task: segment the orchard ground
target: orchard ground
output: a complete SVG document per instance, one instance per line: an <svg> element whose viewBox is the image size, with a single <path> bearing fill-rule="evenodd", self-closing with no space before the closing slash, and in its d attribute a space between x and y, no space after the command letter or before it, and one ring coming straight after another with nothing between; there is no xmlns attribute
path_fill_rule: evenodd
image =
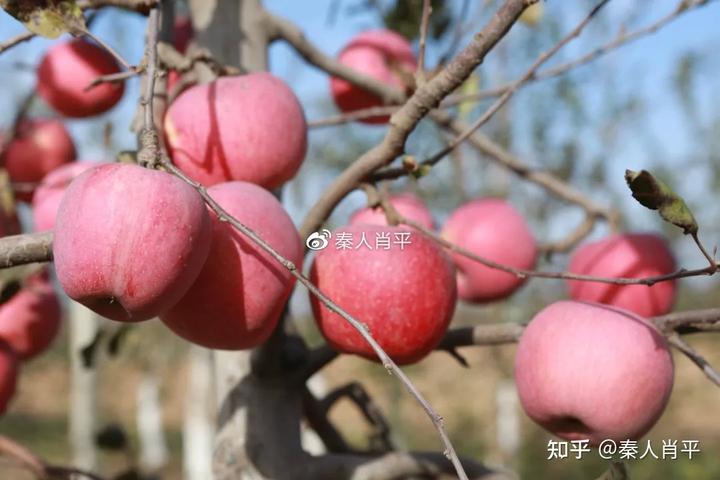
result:
<svg viewBox="0 0 720 480"><path fill-rule="evenodd" d="M554 438L527 419L517 403L515 412L520 422L519 449L514 457L499 449L496 394L501 385L511 385L515 344L493 347L460 349L472 368L464 369L448 354L437 351L418 364L407 368L407 372L445 418L450 433L461 453L487 459L491 463L504 464L513 468L524 478L551 478L555 479L596 478L607 466L607 461L600 458L596 451L584 454L583 459L548 460L548 440ZM179 339L168 340L155 357L140 364L133 352L168 337L160 322L152 321L138 326L128 336L119 357L101 359L98 371L98 396L99 425L119 423L130 436L132 449L139 450L135 416L136 389L144 368L154 368L161 382L164 431L170 457L162 478L180 478L182 466L182 414L187 374L185 344ZM649 438L656 454L660 455L662 439L699 440L701 452L691 460L679 452L677 461L648 458L629 462L633 478L639 480L689 478L696 480L720 478L720 427L701 412L710 412L717 405L717 391L708 387L706 376L686 358L674 350L676 381L668 408L650 434L637 444L642 447ZM0 430L52 462L67 464L70 460L67 436L67 420L69 384L65 330L51 351L26 365L19 386L19 391L6 416L0 419ZM392 426L394 439L401 447L433 451L437 446L433 428L399 384L380 366L346 354L322 371L327 385L340 385L352 379L363 384L387 416ZM355 446L366 448L369 428L355 407L343 399L332 412L331 418ZM463 305L456 314L455 325L472 325L479 317L491 324L503 310L500 306L474 307ZM686 337L711 363L720 364L720 354L711 335ZM102 452L99 459L104 471L122 471L128 464L123 453ZM720 292L714 290L701 298L681 296L678 309L699 308ZM0 464L0 478L31 480L29 475ZM303 325L315 329L312 319L307 318ZM535 311L528 303L528 312Z"/></svg>

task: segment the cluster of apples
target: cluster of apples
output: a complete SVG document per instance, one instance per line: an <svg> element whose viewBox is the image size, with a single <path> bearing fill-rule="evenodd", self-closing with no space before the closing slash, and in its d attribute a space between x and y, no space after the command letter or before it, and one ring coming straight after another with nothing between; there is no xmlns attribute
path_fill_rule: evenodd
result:
<svg viewBox="0 0 720 480"><path fill-rule="evenodd" d="M16 188L15 193L16 201L32 202L36 232L51 230L62 192L71 179L91 165L76 162L76 150L72 138L61 120L50 118L33 118L20 121L12 138L2 152L2 164ZM72 118L86 118L104 113L116 105L123 95L124 87L122 83L104 83L88 88L97 77L120 72L119 68L112 55L96 45L80 38L56 44L47 51L37 69L36 93L58 114ZM29 360L46 350L58 333L61 321L61 307L46 270L25 278L21 290L0 306L0 413L4 412L10 399L15 391L20 362ZM1 235L15 234L19 231L17 218L8 218L3 222Z"/></svg>
<svg viewBox="0 0 720 480"><path fill-rule="evenodd" d="M72 181L62 196L55 221L53 251L58 281L68 295L109 319L134 323L158 317L172 330L190 341L210 348L239 349L254 347L265 341L275 326L294 282L290 274L259 247L209 210L196 190L176 176L128 164L107 164L90 168ZM294 176L304 159L307 143L307 128L302 107L286 83L266 72L225 78L186 89L169 107L164 123L165 137L173 162L192 178L208 186L207 193L232 216L256 232L278 252L295 263L302 264L303 247L294 224L277 199L268 190L279 186Z"/></svg>
<svg viewBox="0 0 720 480"><path fill-rule="evenodd" d="M666 313L673 307L675 282L663 282L650 287L642 285L618 285L596 282L568 281L569 300L552 303L533 318L520 339L516 359L516 380L521 403L530 417L546 429L568 440L587 439L594 445L605 439L621 440L639 438L651 428L663 412L672 389L674 370L672 358L664 337L646 317ZM455 283L460 300L480 304L507 298L521 287L525 279L484 265L456 253L451 256L457 275L449 275L447 264L435 259L445 255L437 247L426 245L426 238L415 232L416 249L401 252L325 250L317 255L313 269L313 279L345 309L363 319L376 339L397 362L410 363L426 356L438 344L448 326L454 305ZM533 269L538 254L535 241L523 217L508 202L494 197L470 201L451 213L441 232L442 237L481 257L520 269ZM640 277L666 274L675 270L675 261L664 239L654 234L630 234L613 236L581 246L571 257L570 272L603 277ZM324 336L339 350L373 358L373 354L359 335L352 331L342 319L313 299L313 308ZM389 199L399 213L431 230L435 224L425 204L412 195L400 194ZM366 208L353 214L349 226L336 232L374 234L386 221L383 210ZM381 230L403 228L383 226Z"/></svg>
<svg viewBox="0 0 720 480"><path fill-rule="evenodd" d="M53 253L58 281L67 294L105 317L122 322L138 322L157 317L179 336L202 346L219 349L249 349L264 342L276 326L294 284L293 277L266 252L208 209L196 190L175 176L133 165L72 163L75 149L61 122L38 121L23 126L3 157L14 181L42 181L32 198L37 230L54 229ZM530 418L564 438L633 438L644 434L662 413L673 384L673 364L665 339L645 317L666 313L674 302L675 284L671 281L651 286L622 286L591 282L568 282L570 301L555 302L533 317L521 339L516 360L516 378L521 401ZM307 151L307 127L302 107L289 86L268 72L222 78L186 89L168 108L163 126L167 147L174 163L189 176L209 187L206 192L228 213L260 235L275 250L299 266L303 260L302 242L291 218L270 191L296 176ZM448 254L437 242L407 226L389 226L379 209L362 209L332 235L366 239L410 235L408 243L389 242L385 248L327 248L316 253L310 272L312 281L345 310L367 325L375 339L398 364L418 362L436 347L450 324L458 298L476 304L506 299L523 285L525 278L482 265L459 254ZM51 48L38 70L38 91L52 107L65 116L93 116L112 107L122 95L122 84L104 84L86 91L85 87L97 76L118 71L113 59L91 43L75 40ZM520 269L533 269L538 257L537 244L523 216L503 199L487 198L470 201L451 213L440 235L480 257ZM579 247L569 263L572 272L598 276L641 276L669 273L676 265L663 239L646 233L615 236ZM416 64L410 44L393 32L373 31L361 34L340 52L340 61L369 76L403 89ZM374 359L374 352L346 321L311 295L314 317L327 342L339 351ZM339 79L331 79L331 92L343 112L379 105L380 99ZM426 205L407 193L389 199L401 214L431 229L436 226ZM0 378L16 377L15 356L33 356L54 334L28 348L0 345ZM19 294L0 309L0 328L4 312L26 297ZM72 64L86 79L58 74ZM28 282L28 292L38 292L44 277ZM8 345L24 336L1 333ZM0 402L3 394L10 382L0 383ZM378 117L366 120L371 124L388 121Z"/></svg>
<svg viewBox="0 0 720 480"><path fill-rule="evenodd" d="M619 285L597 282L567 281L570 301L555 302L540 312L530 322L521 339L516 358L516 379L521 402L528 415L543 427L566 439L588 438L594 445L606 438L621 440L640 437L652 427L663 411L672 389L674 368L666 340L646 317L667 313L674 305L676 286L674 280L653 285ZM507 298L523 284L525 278L496 270L456 253L451 256L457 273L453 282L443 267L431 275L421 270L425 262L443 253L417 247L417 253L403 252L407 257L397 265L387 251L372 257L367 253L324 251L317 255L313 269L314 279L341 300L339 304L366 321L377 340L399 361L414 361L428 354L439 341L453 313L446 308L456 290L458 298L476 304ZM444 238L483 258L520 269L532 269L536 262L537 246L524 220L514 208L501 199L479 199L463 205L451 215L441 233ZM616 235L580 246L570 259L569 272L600 277L643 277L672 273L676 263L664 239L654 234L630 234ZM338 61L366 75L399 89L407 89L417 64L409 42L391 31L369 31L356 36L339 52ZM313 300L313 307L323 333L336 348L372 358L372 352L342 320ZM346 112L382 105L381 99L341 79L333 78L330 87L339 110ZM427 208L415 197L399 196L390 200L401 214L431 229L434 224ZM385 224L383 211L366 209L354 215L346 231L358 233L358 223ZM389 117L373 117L360 120L366 123L385 123ZM422 246L426 241L420 236L415 237Z"/></svg>
<svg viewBox="0 0 720 480"><path fill-rule="evenodd" d="M42 271L34 274L24 281L23 287L8 300L0 306L0 415L4 413L12 396L15 392L21 363L32 359L47 349L59 331L61 319L61 310L59 302L46 272Z"/></svg>

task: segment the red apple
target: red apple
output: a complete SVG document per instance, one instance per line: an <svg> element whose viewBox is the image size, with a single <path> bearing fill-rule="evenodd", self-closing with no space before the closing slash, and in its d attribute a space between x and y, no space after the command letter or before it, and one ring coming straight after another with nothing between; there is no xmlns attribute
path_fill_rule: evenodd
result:
<svg viewBox="0 0 720 480"><path fill-rule="evenodd" d="M326 248L317 252L311 271L311 281L342 308L368 327L370 333L397 364L414 363L426 356L436 347L446 330L453 315L457 296L454 269L450 260L438 244L421 233L406 227L357 224L336 230ZM329 310L311 294L311 303L316 321L323 335L332 347L342 352L355 354L377 361L376 354L356 330L337 314ZM404 238L411 243L405 245L398 243ZM350 249L341 249L345 243ZM385 238L389 243L386 249Z"/></svg>
<svg viewBox="0 0 720 480"><path fill-rule="evenodd" d="M406 77L412 78L417 67L417 62L410 43L402 36L392 31L386 30L369 30L361 33L355 37L343 48L338 57L339 62L367 76L403 91L407 89ZM371 93L346 81L336 77L331 77L331 93L336 104L342 112L349 112L383 105L382 99ZM361 122L371 124L379 124L388 122L389 116L377 116L360 120Z"/></svg>
<svg viewBox="0 0 720 480"><path fill-rule="evenodd" d="M46 350L55 338L60 328L61 310L59 302L46 273L30 277L23 288L0 306L0 339L8 343L13 348L20 360L28 360Z"/></svg>
<svg viewBox="0 0 720 480"><path fill-rule="evenodd" d="M583 245L572 255L568 269L572 273L603 277L613 277L636 278L668 274L676 270L676 265L673 255L664 239L654 234L624 234L610 237ZM674 280L655 284L651 287L644 285L617 285L605 283L580 281L567 281L571 298L578 300L597 302L620 307L648 317L665 314L673 308L676 291L676 284Z"/></svg>
<svg viewBox="0 0 720 480"><path fill-rule="evenodd" d="M234 350L254 347L264 342L275 328L290 294L295 280L285 268L262 249L227 222L220 222L214 214L212 242L207 261L192 287L177 304L161 316L161 320L178 335L194 343L210 348ZM292 220L275 197L265 189L250 183L236 181L218 184L208 189L208 193L235 218L253 230L279 253L301 267L303 254L302 242Z"/></svg>
<svg viewBox="0 0 720 480"><path fill-rule="evenodd" d="M16 354L8 344L0 340L0 415L5 413L11 399L15 393L19 369L19 363Z"/></svg>
<svg viewBox="0 0 720 480"><path fill-rule="evenodd" d="M442 230L442 236L449 241L479 256L498 263L520 269L532 269L535 264L537 256L537 248L535 240L524 218L507 202L498 198L486 198L471 201L461 206L452 213ZM523 278L489 267L459 254L452 254L458 273L457 277L459 297L464 300L479 303L489 302L507 297L517 290L524 282Z"/></svg>
<svg viewBox="0 0 720 480"><path fill-rule="evenodd" d="M184 54L194 37L194 32L191 19L187 16L176 16L174 23L174 30L173 41L175 49ZM172 92L180 77L179 72L171 69L168 73L167 82L167 91Z"/></svg>
<svg viewBox="0 0 720 480"><path fill-rule="evenodd" d="M61 200L66 189L73 179L85 171L98 165L98 163L90 162L74 162L56 168L42 179L33 197L32 201L34 224L34 230L38 232L49 231L54 228L55 219Z"/></svg>
<svg viewBox="0 0 720 480"><path fill-rule="evenodd" d="M409 219L417 222L429 229L434 229L434 223L431 212L423 202L413 195L409 193L395 195L390 197L389 201L396 210L403 216ZM387 219L383 209L380 207L375 208L364 208L357 211L350 218L349 224L353 225L362 223L380 225L387 225Z"/></svg>
<svg viewBox="0 0 720 480"><path fill-rule="evenodd" d="M530 418L551 432L567 440L589 439L591 444L596 445L606 438L616 441L631 439L636 440L648 432L660 417L668 401L673 385L674 368L671 353L663 336L649 321L628 311L599 304L561 300L546 307L533 318L523 333L518 346L515 363L515 377L521 404Z"/></svg>
<svg viewBox="0 0 720 480"><path fill-rule="evenodd" d="M62 122L52 119L33 119L20 122L14 139L8 144L3 156L3 164L13 182L31 184L39 182L47 173L62 165L73 161L77 153L72 139ZM30 184L16 191L16 198L30 202L34 190Z"/></svg>
<svg viewBox="0 0 720 480"><path fill-rule="evenodd" d="M165 312L183 296L197 277L207 257L211 236L211 224L204 203L198 193L185 182L167 173L146 169L136 165L115 163L97 167L87 171L75 179L67 189L60 204L55 224L53 249L56 272L61 286L69 296L107 318L129 322L146 320Z"/></svg>
<svg viewBox="0 0 720 480"><path fill-rule="evenodd" d="M307 128L302 108L291 89L281 80L268 73L263 72L234 77L222 77L208 84L197 85L186 90L173 102L167 112L164 123L167 143L174 163L192 178L206 185L210 185L231 180L248 181L269 189L278 187L293 177L300 167L306 153L307 139Z"/></svg>
<svg viewBox="0 0 720 480"><path fill-rule="evenodd" d="M191 19L189 16L180 15L176 17L175 16L173 28L174 29L173 38L174 47L181 53L185 53L194 36L194 31Z"/></svg>
<svg viewBox="0 0 720 480"><path fill-rule="evenodd" d="M54 110L68 117L82 118L98 115L109 110L119 102L124 92L124 83L103 83L87 89L91 82L99 76L118 73L120 69L113 56L101 47L82 39L73 40L56 44L47 51L38 68L37 92Z"/></svg>

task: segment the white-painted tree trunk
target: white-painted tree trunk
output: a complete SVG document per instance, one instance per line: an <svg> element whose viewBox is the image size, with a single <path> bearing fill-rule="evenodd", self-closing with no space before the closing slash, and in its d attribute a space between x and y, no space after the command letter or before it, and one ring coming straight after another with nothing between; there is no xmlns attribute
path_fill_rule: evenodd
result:
<svg viewBox="0 0 720 480"><path fill-rule="evenodd" d="M137 387L136 398L136 426L139 438L139 464L145 472L156 472L166 464L168 459L168 451L163 426L162 404L160 398L160 385L157 374L149 368L143 372Z"/></svg>
<svg viewBox="0 0 720 480"><path fill-rule="evenodd" d="M94 439L96 427L96 368L86 368L81 357L81 350L92 342L98 329L98 318L95 313L74 301L68 299L66 312L69 335L70 358L71 368L69 410L69 438L72 455L72 464L80 468L88 470L95 470L97 466L97 457Z"/></svg>
<svg viewBox="0 0 720 480"><path fill-rule="evenodd" d="M185 394L183 426L183 475L185 480L212 480L212 460L213 440L215 432L214 421L216 411L213 390L212 352L193 345L189 352L189 362L187 388Z"/></svg>
<svg viewBox="0 0 720 480"><path fill-rule="evenodd" d="M515 384L511 379L501 380L498 386L496 396L497 420L497 442L500 453L504 461L515 458L520 445L520 423L518 399Z"/></svg>

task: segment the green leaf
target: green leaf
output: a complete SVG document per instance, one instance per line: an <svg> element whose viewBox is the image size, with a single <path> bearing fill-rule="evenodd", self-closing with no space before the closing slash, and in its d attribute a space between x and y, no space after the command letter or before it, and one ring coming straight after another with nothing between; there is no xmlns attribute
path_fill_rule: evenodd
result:
<svg viewBox="0 0 720 480"><path fill-rule="evenodd" d="M80 34L87 31L83 13L81 9L74 0L0 0L0 7L25 25L31 32L47 38L54 39L67 32L74 34Z"/></svg>
<svg viewBox="0 0 720 480"><path fill-rule="evenodd" d="M632 196L641 204L650 209L657 210L663 219L683 229L684 233L695 235L699 227L691 211L683 199L675 193L663 182L655 177L649 172L645 170L638 172L626 170L625 177L627 183L632 192Z"/></svg>

